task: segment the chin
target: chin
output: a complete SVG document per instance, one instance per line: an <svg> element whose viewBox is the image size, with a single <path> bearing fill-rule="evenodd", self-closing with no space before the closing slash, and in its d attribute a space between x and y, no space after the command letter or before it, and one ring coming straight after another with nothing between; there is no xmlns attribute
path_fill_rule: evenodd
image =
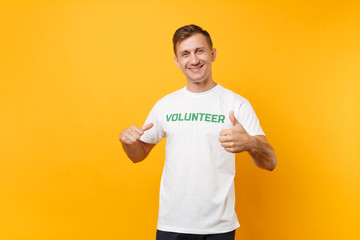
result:
<svg viewBox="0 0 360 240"><path fill-rule="evenodd" d="M195 78L190 77L192 76L187 77L188 80L195 83L206 81L206 79L207 79L205 75L202 75Z"/></svg>
<svg viewBox="0 0 360 240"><path fill-rule="evenodd" d="M199 83L204 82L204 78L198 79L194 79L188 78L189 81L193 83Z"/></svg>

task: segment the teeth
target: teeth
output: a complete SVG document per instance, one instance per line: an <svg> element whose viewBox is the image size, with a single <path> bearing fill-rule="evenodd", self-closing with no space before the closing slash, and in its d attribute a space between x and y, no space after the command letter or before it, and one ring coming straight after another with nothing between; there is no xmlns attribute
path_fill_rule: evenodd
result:
<svg viewBox="0 0 360 240"><path fill-rule="evenodd" d="M196 68L188 68L191 70L196 70L200 69L203 65L200 66Z"/></svg>

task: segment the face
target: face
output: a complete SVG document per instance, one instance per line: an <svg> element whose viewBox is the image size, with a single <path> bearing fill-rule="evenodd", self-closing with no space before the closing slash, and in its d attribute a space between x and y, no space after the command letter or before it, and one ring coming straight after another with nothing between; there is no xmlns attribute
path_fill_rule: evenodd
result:
<svg viewBox="0 0 360 240"><path fill-rule="evenodd" d="M215 60L216 56L216 52L215 48L211 49L206 40L205 36L199 33L197 33L186 39L178 43L177 46L176 55L174 59L176 64L182 71L185 75L188 81L195 83L205 81L212 81L211 69L211 65Z"/></svg>

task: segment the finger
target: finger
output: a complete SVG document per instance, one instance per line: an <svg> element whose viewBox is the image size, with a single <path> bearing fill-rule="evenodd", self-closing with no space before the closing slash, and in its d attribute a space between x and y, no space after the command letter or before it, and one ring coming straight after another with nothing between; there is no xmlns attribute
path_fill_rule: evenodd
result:
<svg viewBox="0 0 360 240"><path fill-rule="evenodd" d="M224 129L220 131L220 136L224 136L231 135L233 134L233 130L231 129Z"/></svg>
<svg viewBox="0 0 360 240"><path fill-rule="evenodd" d="M138 133L140 136L145 132L142 130L143 129L138 127L134 125L130 127L129 130L131 130L128 132L130 132L133 131L131 132L135 132Z"/></svg>
<svg viewBox="0 0 360 240"><path fill-rule="evenodd" d="M130 140L126 139L123 141L125 144L132 144L132 142Z"/></svg>
<svg viewBox="0 0 360 240"><path fill-rule="evenodd" d="M227 152L234 153L235 153L234 149L232 148L224 148Z"/></svg>
<svg viewBox="0 0 360 240"><path fill-rule="evenodd" d="M225 142L221 143L221 146L225 148L230 148L234 147L234 143L232 142Z"/></svg>
<svg viewBox="0 0 360 240"><path fill-rule="evenodd" d="M233 138L230 136L220 136L219 138L219 142L223 143L226 142L233 141Z"/></svg>
<svg viewBox="0 0 360 240"><path fill-rule="evenodd" d="M239 123L237 119L236 119L234 115L234 111L230 111L229 116L229 118L233 126L237 125Z"/></svg>
<svg viewBox="0 0 360 240"><path fill-rule="evenodd" d="M149 123L144 126L142 128L143 131L146 131L152 128L154 125L153 123Z"/></svg>
<svg viewBox="0 0 360 240"><path fill-rule="evenodd" d="M136 143L135 142L138 140L136 138L129 134L129 135L124 136L123 141L124 142L130 144Z"/></svg>
<svg viewBox="0 0 360 240"><path fill-rule="evenodd" d="M130 131L128 132L129 136L133 136L131 137L135 138L136 141L140 139L141 134L140 134L135 131Z"/></svg>

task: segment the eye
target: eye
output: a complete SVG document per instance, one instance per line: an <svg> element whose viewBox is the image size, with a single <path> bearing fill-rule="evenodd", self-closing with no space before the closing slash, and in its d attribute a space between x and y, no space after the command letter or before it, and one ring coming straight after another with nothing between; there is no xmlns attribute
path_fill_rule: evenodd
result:
<svg viewBox="0 0 360 240"><path fill-rule="evenodd" d="M204 51L203 49L200 49L196 52L201 53L205 52Z"/></svg>
<svg viewBox="0 0 360 240"><path fill-rule="evenodd" d="M181 55L185 57L188 56L188 52L185 52Z"/></svg>

